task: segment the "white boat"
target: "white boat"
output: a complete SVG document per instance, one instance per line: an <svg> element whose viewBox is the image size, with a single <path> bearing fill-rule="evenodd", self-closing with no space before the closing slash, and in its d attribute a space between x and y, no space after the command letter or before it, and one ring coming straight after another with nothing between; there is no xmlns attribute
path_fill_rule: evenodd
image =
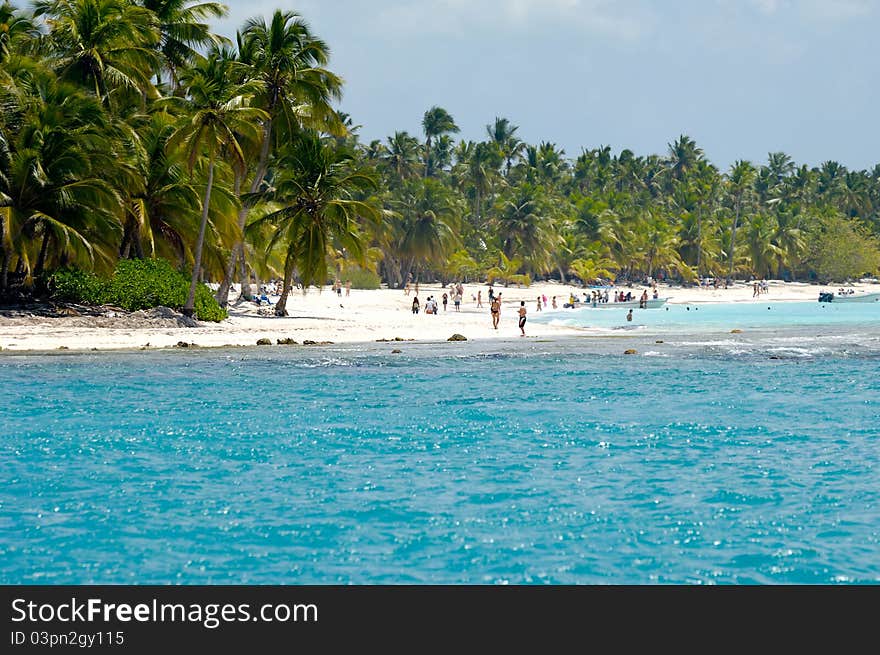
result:
<svg viewBox="0 0 880 655"><path fill-rule="evenodd" d="M594 304L590 301L585 303L581 300L576 300L573 304L567 303L563 306L573 308L580 308L585 307L601 309L612 309L641 308L640 300L636 299L629 301L621 301L615 302L609 298L609 302L598 302ZM664 306L669 298L649 298L646 302L645 308L660 308Z"/></svg>
<svg viewBox="0 0 880 655"><path fill-rule="evenodd" d="M851 293L846 293L820 292L818 302L851 303L863 303L880 302L880 292L863 292L855 291Z"/></svg>

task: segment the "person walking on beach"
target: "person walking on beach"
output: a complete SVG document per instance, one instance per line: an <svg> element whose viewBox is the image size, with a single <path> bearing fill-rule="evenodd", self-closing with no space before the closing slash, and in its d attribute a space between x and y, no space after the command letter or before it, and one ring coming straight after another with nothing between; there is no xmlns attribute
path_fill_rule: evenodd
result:
<svg viewBox="0 0 880 655"><path fill-rule="evenodd" d="M443 309L444 307L444 312L446 312L448 303L448 295L445 291L442 297Z"/></svg>
<svg viewBox="0 0 880 655"><path fill-rule="evenodd" d="M542 300L540 296L537 299L537 311L542 311Z"/></svg>
<svg viewBox="0 0 880 655"><path fill-rule="evenodd" d="M521 301L520 307L518 311L519 317L519 327L521 331L521 336L525 336L524 327L526 323L527 317L526 318L527 311L525 305L525 301ZM540 297L538 306L540 307Z"/></svg>
<svg viewBox="0 0 880 655"><path fill-rule="evenodd" d="M488 293L488 297L490 302L490 307L494 300L495 296L494 291L492 285L489 285Z"/></svg>
<svg viewBox="0 0 880 655"><path fill-rule="evenodd" d="M557 309L557 305L556 296L553 296L552 299L552 309Z"/></svg>
<svg viewBox="0 0 880 655"><path fill-rule="evenodd" d="M477 290L476 301L478 309L483 307L482 303L481 294L481 290Z"/></svg>
<svg viewBox="0 0 880 655"><path fill-rule="evenodd" d="M460 312L460 307L462 298L462 294L460 290L457 290L455 295L453 297L454 306L456 312Z"/></svg>
<svg viewBox="0 0 880 655"><path fill-rule="evenodd" d="M350 279L346 281L345 290L346 288L345 295L346 297L350 296L351 284L352 284Z"/></svg>
<svg viewBox="0 0 880 655"><path fill-rule="evenodd" d="M490 307L490 311L492 320L493 328L497 330L500 318L500 295L492 300Z"/></svg>
<svg viewBox="0 0 880 655"><path fill-rule="evenodd" d="M416 295L413 299L412 304L412 312L413 314L417 314L419 313L420 307L419 301L417 296Z"/></svg>

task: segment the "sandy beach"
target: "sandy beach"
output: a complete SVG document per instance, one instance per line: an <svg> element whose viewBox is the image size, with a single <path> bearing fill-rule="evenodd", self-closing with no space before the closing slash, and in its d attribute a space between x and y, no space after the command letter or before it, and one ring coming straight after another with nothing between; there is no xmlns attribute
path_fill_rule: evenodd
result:
<svg viewBox="0 0 880 655"><path fill-rule="evenodd" d="M498 330L492 329L486 285L466 284L461 309L456 313L452 301L436 315L412 314L412 296L398 289L352 290L348 296L334 294L329 287L292 292L288 304L289 317L274 317L269 306L247 302L229 306L229 318L220 323L199 323L194 327L182 327L173 314L128 313L105 307L91 314L48 317L26 309L0 311L0 348L5 352L68 350L106 350L178 347L178 343L199 347L256 346L259 339L269 339L272 345L289 338L301 345L305 342L357 343L383 341L445 342L452 334L461 334L471 341L518 338L517 312L521 301L525 301L530 318L537 314L537 297L546 295L548 303L543 312L552 311L553 295L561 312L570 292L584 293L579 287L556 283L537 283L525 288L495 286L502 296L502 311ZM775 301L816 301L820 290L836 291L837 287L770 281L768 292L754 299L752 284L739 283L723 289L658 285L659 296L668 298L668 304L701 303L742 303ZM526 326L526 336L543 338L586 334L581 329L529 321ZM429 295L440 299L445 290L439 285L421 285L419 295L422 308ZM878 285L861 283L850 286L855 290L878 291ZM638 297L646 286L621 287ZM482 308L472 299L482 290Z"/></svg>

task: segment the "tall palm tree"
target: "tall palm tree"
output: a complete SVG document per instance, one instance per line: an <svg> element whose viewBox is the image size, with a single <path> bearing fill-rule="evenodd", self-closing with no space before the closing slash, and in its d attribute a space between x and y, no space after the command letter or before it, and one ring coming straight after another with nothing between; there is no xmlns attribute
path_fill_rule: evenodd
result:
<svg viewBox="0 0 880 655"><path fill-rule="evenodd" d="M392 170L399 181L405 180L417 175L417 168L419 157L419 141L405 131L399 131L387 138L387 146L381 157L384 163Z"/></svg>
<svg viewBox="0 0 880 655"><path fill-rule="evenodd" d="M698 161L704 159L704 154L702 149L698 147L695 141L691 138L685 135L681 135L678 139L672 143L668 144L667 164L671 179L680 181L684 179L689 172L696 166Z"/></svg>
<svg viewBox="0 0 880 655"><path fill-rule="evenodd" d="M55 53L52 62L62 77L91 89L106 106L110 107L110 93L117 89L150 92L150 78L157 65L156 46L159 40L158 21L153 13L126 0L38 0L34 5L34 17L44 16L48 25L51 46Z"/></svg>
<svg viewBox="0 0 880 655"><path fill-rule="evenodd" d="M377 181L371 169L356 162L351 151L326 143L312 130L299 134L282 158L279 177L272 188L262 194L264 200L280 204L281 208L270 212L247 226L249 230L258 231L269 225L272 235L267 246L267 253L280 245L284 255L284 280L282 293L275 307L275 315L287 316L286 305L294 273L297 272L304 287L316 282L323 282L327 273L328 255L334 240L356 261L364 262L364 241L358 229L358 219L379 221L380 213L376 205L360 198L377 188Z"/></svg>
<svg viewBox="0 0 880 655"><path fill-rule="evenodd" d="M497 145L505 162L505 177L509 177L513 160L520 156L524 150L526 144L515 136L519 126L514 125L506 118L496 117L493 124L486 125L486 131L491 141Z"/></svg>
<svg viewBox="0 0 880 655"><path fill-rule="evenodd" d="M342 79L326 68L330 55L329 46L313 34L307 22L299 14L276 10L268 24L262 17L248 20L239 36L239 58L247 68L246 75L257 83L252 103L266 113L267 119L263 121L256 164L249 188L250 197L257 193L267 174L270 154L278 138L291 139L302 128L313 128L341 136L346 134L346 129L331 103L341 98ZM226 274L217 295L218 301L225 305L236 260L245 258L244 242L240 242L230 254ZM244 230L249 204L244 201L239 216L239 227Z"/></svg>
<svg viewBox="0 0 880 655"><path fill-rule="evenodd" d="M424 154L425 158L425 163L424 176L428 177L433 173L432 148L432 141L434 138L444 134L457 133L461 130L455 123L453 117L444 109L438 106L434 106L425 112L422 121L422 127L426 138Z"/></svg>
<svg viewBox="0 0 880 655"><path fill-rule="evenodd" d="M227 15L229 7L219 2L196 0L138 0L137 4L151 11L156 16L161 37L158 46L162 56L164 67L168 70L174 89L178 86L178 70L197 56L196 48L204 48L212 45L221 46L229 40L212 33L210 26L205 20L211 18L221 18Z"/></svg>
<svg viewBox="0 0 880 655"><path fill-rule="evenodd" d="M186 155L190 172L201 158L207 164L207 179L198 234L194 252L194 262L190 288L182 313L193 316L195 296L202 265L202 257L217 159L221 152L238 167L245 167L245 158L241 145L242 138L257 138L260 122L268 119L268 115L264 110L247 105L255 89L253 83L240 83L236 62L214 50L206 57L197 59L193 66L182 72L181 82L187 93L186 98L168 98L167 102L180 105L183 116L181 123L167 141L170 149L181 148Z"/></svg>
<svg viewBox="0 0 880 655"><path fill-rule="evenodd" d="M731 227L731 233L728 257L728 277L732 279L735 264L736 234L744 203L752 189L756 176L756 170L752 163L746 160L738 160L732 165L729 175L729 192L732 198L734 206L734 217Z"/></svg>

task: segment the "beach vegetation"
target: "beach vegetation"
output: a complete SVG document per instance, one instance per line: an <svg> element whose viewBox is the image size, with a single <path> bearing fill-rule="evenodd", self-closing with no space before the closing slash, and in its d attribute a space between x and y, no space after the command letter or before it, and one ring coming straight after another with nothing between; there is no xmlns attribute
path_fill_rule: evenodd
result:
<svg viewBox="0 0 880 655"><path fill-rule="evenodd" d="M334 277L352 278L352 285L402 287L407 280L527 283L533 280L636 281L652 278L690 284L702 277L831 281L878 273L877 240L880 235L880 166L855 171L832 159L807 166L784 152L768 152L765 162L741 160L721 171L694 138L683 133L670 140L664 152L642 154L600 143L570 154L551 141L526 142L510 116L494 116L479 139L463 139L451 108L436 103L421 114L420 133L399 131L362 143L357 118L342 111L344 82L332 69L331 48L298 12L280 10L246 20L232 38L221 37L211 23L227 15L222 2L179 0L40 0L18 6L2 0L0 11L0 298L29 298L44 292L42 281L54 271L76 270L108 281L130 261L164 260L190 275L182 312L198 314L203 281L216 283L219 306L225 308L234 279L247 300L261 279L282 278L287 282L275 313L285 314L290 285L324 284ZM101 285L63 272L57 280L84 300L101 296Z"/></svg>
<svg viewBox="0 0 880 655"><path fill-rule="evenodd" d="M53 298L59 300L92 305L112 305L129 311L133 311L163 306L178 310L182 309L186 301L189 287L187 277L164 259L146 259L142 260L121 260L111 276L103 277L91 272L74 269L57 270L49 276L47 284ZM226 311L220 307L208 286L199 283L194 303L196 319L207 321L221 321L227 317Z"/></svg>

